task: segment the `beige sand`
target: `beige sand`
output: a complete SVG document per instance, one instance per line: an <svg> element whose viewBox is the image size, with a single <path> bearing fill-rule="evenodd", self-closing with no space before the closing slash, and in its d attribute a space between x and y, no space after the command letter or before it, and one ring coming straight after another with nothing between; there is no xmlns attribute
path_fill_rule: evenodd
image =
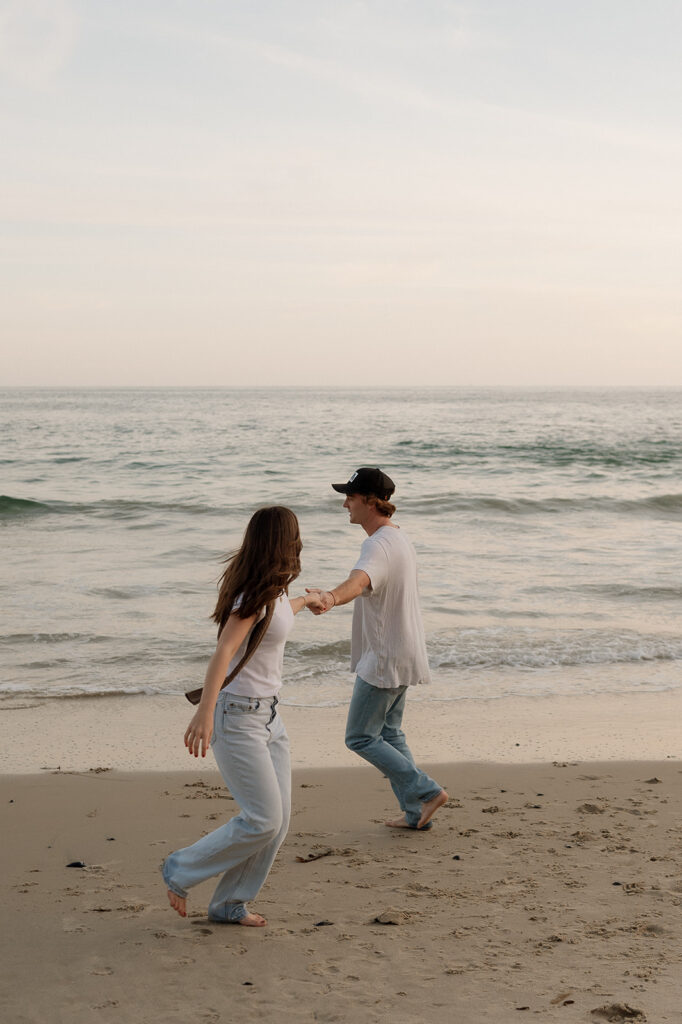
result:
<svg viewBox="0 0 682 1024"><path fill-rule="evenodd" d="M164 855L230 816L234 807L215 772L126 774L117 770L0 777L3 839L2 1024L58 1024L270 1021L299 1022L478 1022L646 1020L653 1024L681 1021L680 951L682 766L675 760L657 762L536 765L452 764L431 767L453 797L428 833L389 831L380 822L395 810L388 784L371 768L300 770L295 774L293 827L255 908L269 917L265 930L208 924L205 915L209 884L193 890L188 920L169 910L157 866ZM295 859L312 854L327 854L306 864ZM591 1011L611 1007L601 1018ZM85 868L65 867L77 859Z"/></svg>
<svg viewBox="0 0 682 1024"><path fill-rule="evenodd" d="M409 695L405 721L411 746L420 761L546 763L559 758L567 760L662 760L681 753L682 689L670 692L569 697L486 699L437 703L421 702L419 689ZM38 771L48 766L81 771L97 765L126 770L183 770L191 766L181 740L193 709L182 697L150 697L142 696L63 700L32 700L18 697L0 704L0 772L20 773ZM294 767L357 767L363 763L344 748L343 737L347 706L313 709L283 705L283 714L291 740Z"/></svg>

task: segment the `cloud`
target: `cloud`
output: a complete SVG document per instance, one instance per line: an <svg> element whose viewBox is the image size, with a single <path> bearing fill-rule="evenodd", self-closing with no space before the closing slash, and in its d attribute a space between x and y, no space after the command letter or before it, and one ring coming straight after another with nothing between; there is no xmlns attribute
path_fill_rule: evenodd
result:
<svg viewBox="0 0 682 1024"><path fill-rule="evenodd" d="M66 64L74 48L78 33L75 12L67 0L0 0L0 74L20 85L38 88L50 82Z"/></svg>

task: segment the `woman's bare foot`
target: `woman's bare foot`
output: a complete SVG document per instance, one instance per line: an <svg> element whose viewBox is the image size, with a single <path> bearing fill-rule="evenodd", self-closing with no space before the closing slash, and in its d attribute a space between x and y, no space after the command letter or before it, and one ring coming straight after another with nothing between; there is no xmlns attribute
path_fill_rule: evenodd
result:
<svg viewBox="0 0 682 1024"><path fill-rule="evenodd" d="M418 829L422 829L430 820L434 813L448 801L448 795L445 790L441 790L434 798L422 804L422 812L417 827Z"/></svg>
<svg viewBox="0 0 682 1024"><path fill-rule="evenodd" d="M246 912L248 913L237 922L240 925L250 927L263 927L267 925L267 919L256 913Z"/></svg>
<svg viewBox="0 0 682 1024"><path fill-rule="evenodd" d="M187 917L186 904L186 898L179 896L171 890L166 890L171 907L182 917Z"/></svg>

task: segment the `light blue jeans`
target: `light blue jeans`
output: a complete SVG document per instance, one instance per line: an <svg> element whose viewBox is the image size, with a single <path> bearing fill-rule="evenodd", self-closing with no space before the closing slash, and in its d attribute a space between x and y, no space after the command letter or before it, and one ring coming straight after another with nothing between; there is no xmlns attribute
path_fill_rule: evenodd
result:
<svg viewBox="0 0 682 1024"><path fill-rule="evenodd" d="M290 756L288 736L276 709L276 698L257 699L228 694L225 690L219 695L215 710L212 749L223 779L240 808L240 812L226 824L203 837L192 845L170 854L162 866L162 873L168 889L185 898L190 888L211 877L221 875L208 909L208 917L215 922L237 922L248 913L245 904L256 897L266 879L278 850L286 835L290 818L291 786Z"/></svg>
<svg viewBox="0 0 682 1024"><path fill-rule="evenodd" d="M347 747L378 768L388 779L409 825L415 828L421 815L421 804L438 795L442 787L417 767L401 727L406 696L407 686L390 689L377 688L357 676L348 714L345 741Z"/></svg>

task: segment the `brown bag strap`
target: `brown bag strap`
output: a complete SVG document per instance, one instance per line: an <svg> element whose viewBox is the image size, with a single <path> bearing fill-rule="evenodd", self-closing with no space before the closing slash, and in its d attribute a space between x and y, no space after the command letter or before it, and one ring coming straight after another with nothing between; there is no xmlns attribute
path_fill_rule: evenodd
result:
<svg viewBox="0 0 682 1024"><path fill-rule="evenodd" d="M219 690L223 689L232 682L254 655L270 625L275 609L275 601L267 603L265 615L253 627L250 633L245 653L235 668L229 673ZM200 702L203 690L203 686L185 693L186 697L191 704L195 705Z"/></svg>

